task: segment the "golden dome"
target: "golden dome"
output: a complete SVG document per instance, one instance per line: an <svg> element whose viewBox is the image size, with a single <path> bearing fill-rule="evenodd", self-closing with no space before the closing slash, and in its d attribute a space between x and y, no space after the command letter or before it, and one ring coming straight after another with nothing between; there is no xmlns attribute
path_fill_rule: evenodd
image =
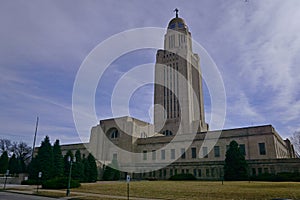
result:
<svg viewBox="0 0 300 200"><path fill-rule="evenodd" d="M181 18L178 17L174 18L169 22L168 27L169 29L180 28L185 28L186 26L185 21Z"/></svg>

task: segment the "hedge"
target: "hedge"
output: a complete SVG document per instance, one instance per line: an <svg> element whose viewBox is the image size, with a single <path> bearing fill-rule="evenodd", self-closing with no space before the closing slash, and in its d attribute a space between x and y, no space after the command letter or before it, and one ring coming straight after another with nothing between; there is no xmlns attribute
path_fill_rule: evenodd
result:
<svg viewBox="0 0 300 200"><path fill-rule="evenodd" d="M190 174L176 174L178 175L174 175L169 178L169 180L196 180L196 177L194 175Z"/></svg>
<svg viewBox="0 0 300 200"><path fill-rule="evenodd" d="M300 182L300 173L296 173L282 172L283 173L272 174L266 173L251 177L251 180L256 181L271 181L275 182L288 181Z"/></svg>
<svg viewBox="0 0 300 200"><path fill-rule="evenodd" d="M21 185L37 185L38 183L38 181L37 180L29 179L27 180L23 180L21 183Z"/></svg>
<svg viewBox="0 0 300 200"><path fill-rule="evenodd" d="M65 178L56 178L45 181L42 184L42 188L45 189L66 189L68 184L68 178L64 177ZM81 183L80 185L79 181L71 179L70 186L70 188L75 188L80 187Z"/></svg>

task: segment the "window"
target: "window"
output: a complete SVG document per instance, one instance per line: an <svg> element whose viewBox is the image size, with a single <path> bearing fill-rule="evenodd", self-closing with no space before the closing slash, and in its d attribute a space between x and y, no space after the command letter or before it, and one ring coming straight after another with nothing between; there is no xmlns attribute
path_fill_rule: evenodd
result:
<svg viewBox="0 0 300 200"><path fill-rule="evenodd" d="M164 132L163 130L163 135L168 136L172 136L174 134L169 130L165 130ZM172 106L171 105L171 107L172 107Z"/></svg>
<svg viewBox="0 0 300 200"><path fill-rule="evenodd" d="M159 177L162 177L162 169L160 169L159 172Z"/></svg>
<svg viewBox="0 0 300 200"><path fill-rule="evenodd" d="M156 151L154 150L152 150L152 160L156 160Z"/></svg>
<svg viewBox="0 0 300 200"><path fill-rule="evenodd" d="M218 146L214 146L214 156L216 157L220 157L220 147Z"/></svg>
<svg viewBox="0 0 300 200"><path fill-rule="evenodd" d="M186 169L186 174L189 174L189 169Z"/></svg>
<svg viewBox="0 0 300 200"><path fill-rule="evenodd" d="M181 172L181 174L184 174L184 169L182 169Z"/></svg>
<svg viewBox="0 0 300 200"><path fill-rule="evenodd" d="M208 158L208 148L207 147L203 147L203 156L204 158Z"/></svg>
<svg viewBox="0 0 300 200"><path fill-rule="evenodd" d="M164 160L165 160L165 150L161 150L161 159Z"/></svg>
<svg viewBox="0 0 300 200"><path fill-rule="evenodd" d="M227 152L230 146L228 145L226 145L226 152Z"/></svg>
<svg viewBox="0 0 300 200"><path fill-rule="evenodd" d="M256 175L256 169L254 168L252 168L252 175Z"/></svg>
<svg viewBox="0 0 300 200"><path fill-rule="evenodd" d="M116 128L113 128L109 129L108 133L110 138L115 139L119 137L119 132Z"/></svg>
<svg viewBox="0 0 300 200"><path fill-rule="evenodd" d="M167 172L165 168L163 171L163 176L166 177Z"/></svg>
<svg viewBox="0 0 300 200"><path fill-rule="evenodd" d="M170 176L173 176L173 169L170 169Z"/></svg>
<svg viewBox="0 0 300 200"><path fill-rule="evenodd" d="M186 158L185 151L185 149L183 147L181 150L181 158L184 159Z"/></svg>
<svg viewBox="0 0 300 200"><path fill-rule="evenodd" d="M113 156L113 160L117 160L117 153L114 153Z"/></svg>
<svg viewBox="0 0 300 200"><path fill-rule="evenodd" d="M201 177L202 175L202 173L201 169L198 169L198 176Z"/></svg>
<svg viewBox="0 0 300 200"><path fill-rule="evenodd" d="M175 159L175 149L171 149L171 159Z"/></svg>
<svg viewBox="0 0 300 200"><path fill-rule="evenodd" d="M169 27L170 29L174 29L175 27L175 23L172 23Z"/></svg>
<svg viewBox="0 0 300 200"><path fill-rule="evenodd" d="M265 143L259 143L259 151L260 155L266 155Z"/></svg>
<svg viewBox="0 0 300 200"><path fill-rule="evenodd" d="M147 160L147 151L145 149L143 152L143 160Z"/></svg>
<svg viewBox="0 0 300 200"><path fill-rule="evenodd" d="M197 174L197 169L194 169L193 172L193 173L196 178Z"/></svg>
<svg viewBox="0 0 300 200"><path fill-rule="evenodd" d="M264 168L264 173L268 173L267 174L269 173L269 169L268 168Z"/></svg>
<svg viewBox="0 0 300 200"><path fill-rule="evenodd" d="M153 177L157 176L156 175L156 172L154 170L153 172Z"/></svg>
<svg viewBox="0 0 300 200"><path fill-rule="evenodd" d="M258 168L258 174L262 174L262 168Z"/></svg>
<svg viewBox="0 0 300 200"><path fill-rule="evenodd" d="M206 169L206 177L209 177L209 169Z"/></svg>
<svg viewBox="0 0 300 200"><path fill-rule="evenodd" d="M192 154L192 158L196 158L197 157L196 154L197 156L196 149L195 147L194 147L191 148Z"/></svg>
<svg viewBox="0 0 300 200"><path fill-rule="evenodd" d="M211 176L214 177L215 175L215 168L212 168L211 171Z"/></svg>
<svg viewBox="0 0 300 200"><path fill-rule="evenodd" d="M241 153L245 156L246 155L245 144L240 144L239 147Z"/></svg>
<svg viewBox="0 0 300 200"><path fill-rule="evenodd" d="M177 175L177 169L175 169L175 175Z"/></svg>

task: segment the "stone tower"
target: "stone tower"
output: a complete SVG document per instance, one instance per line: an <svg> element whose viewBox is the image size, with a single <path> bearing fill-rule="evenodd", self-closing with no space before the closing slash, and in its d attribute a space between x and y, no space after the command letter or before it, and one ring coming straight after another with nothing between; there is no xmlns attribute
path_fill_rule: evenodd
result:
<svg viewBox="0 0 300 200"><path fill-rule="evenodd" d="M191 34L184 20L178 17L178 11L176 8L176 17L169 22L164 39L164 50L158 50L156 56L155 75L154 98L154 121L155 131L166 135L183 134L208 130L208 126L205 122L203 98L202 80L199 62L199 56L192 51L192 43Z"/></svg>

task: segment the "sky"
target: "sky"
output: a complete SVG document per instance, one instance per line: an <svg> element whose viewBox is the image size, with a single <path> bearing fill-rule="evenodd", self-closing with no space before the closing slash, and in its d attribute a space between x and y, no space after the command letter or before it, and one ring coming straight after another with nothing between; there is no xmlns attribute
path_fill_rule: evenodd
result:
<svg viewBox="0 0 300 200"><path fill-rule="evenodd" d="M58 138L62 144L77 143L82 141L75 127L72 111L72 99L73 85L78 71L86 56L99 44L114 35L133 28L154 27L165 28L174 15L173 9L179 8L179 16L185 20L194 39L204 47L216 64L224 82L226 94L226 116L224 128L235 128L256 125L272 124L284 139L289 137L296 131L300 131L300 77L300 24L300 0L284 0L228 0L224 1L216 0L167 1L112 0L64 0L27 1L21 0L2 0L0 8L0 133L0 138L6 138L15 141L22 141L32 144L35 129L36 117L39 116L37 146L47 134L53 143ZM121 56L112 63L99 82L95 98L95 105L98 120L113 117L110 106L111 94L117 79L133 67L146 63L155 63L156 49L142 49ZM133 117L148 121L152 121L149 115L153 102L153 85L145 85L134 92L129 103L130 113ZM204 94L206 114L209 117L210 103L210 95ZM128 107L127 103L118 105L121 110ZM88 142L87 137L83 142Z"/></svg>

